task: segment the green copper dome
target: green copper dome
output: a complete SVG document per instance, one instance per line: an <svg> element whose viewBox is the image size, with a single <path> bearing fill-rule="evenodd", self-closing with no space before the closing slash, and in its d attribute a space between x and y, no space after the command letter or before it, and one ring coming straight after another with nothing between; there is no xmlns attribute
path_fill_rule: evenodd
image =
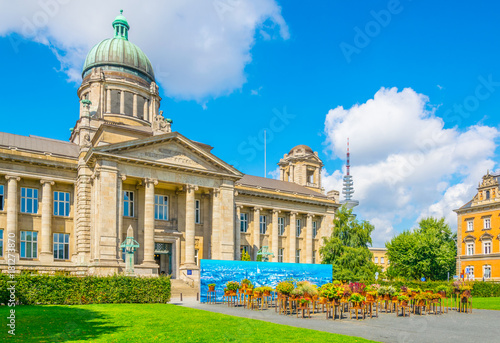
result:
<svg viewBox="0 0 500 343"><path fill-rule="evenodd" d="M124 71L141 77L150 83L155 80L153 69L151 63L148 58L141 49L128 40L128 31L130 27L125 17L120 13L113 22L114 33L114 38L106 39L94 46L87 55L83 68L82 75L83 79L89 73L92 68L99 67L108 70Z"/></svg>

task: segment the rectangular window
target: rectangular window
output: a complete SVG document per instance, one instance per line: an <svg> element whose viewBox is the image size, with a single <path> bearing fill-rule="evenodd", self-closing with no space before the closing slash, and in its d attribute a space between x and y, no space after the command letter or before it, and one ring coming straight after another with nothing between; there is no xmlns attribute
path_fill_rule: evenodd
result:
<svg viewBox="0 0 500 343"><path fill-rule="evenodd" d="M281 262L282 264L283 260L284 252L284 248L279 248L278 251L278 262Z"/></svg>
<svg viewBox="0 0 500 343"><path fill-rule="evenodd" d="M244 232L246 233L248 229L248 214L246 213L240 213L240 232Z"/></svg>
<svg viewBox="0 0 500 343"><path fill-rule="evenodd" d="M374 257L374 263L378 263L378 257Z"/></svg>
<svg viewBox="0 0 500 343"><path fill-rule="evenodd" d="M0 185L0 211L3 211L4 209L4 186L2 185Z"/></svg>
<svg viewBox="0 0 500 343"><path fill-rule="evenodd" d="M296 252L296 256L295 263L300 263L300 249L297 249Z"/></svg>
<svg viewBox="0 0 500 343"><path fill-rule="evenodd" d="M301 221L302 220L298 219L296 221L296 235L298 238L301 234Z"/></svg>
<svg viewBox="0 0 500 343"><path fill-rule="evenodd" d="M483 275L485 279L487 279L491 278L491 266L487 265L483 266Z"/></svg>
<svg viewBox="0 0 500 343"><path fill-rule="evenodd" d="M313 259L312 263L315 264L316 262L316 255L317 251L315 249L313 252L313 256L312 257Z"/></svg>
<svg viewBox="0 0 500 343"><path fill-rule="evenodd" d="M491 254L491 241L486 241L488 242L483 242L483 253L486 254Z"/></svg>
<svg viewBox="0 0 500 343"><path fill-rule="evenodd" d="M195 223L197 224L201 224L201 204L200 200L195 200Z"/></svg>
<svg viewBox="0 0 500 343"><path fill-rule="evenodd" d="M317 222L315 221L312 222L313 230L313 237L314 239L317 235Z"/></svg>
<svg viewBox="0 0 500 343"><path fill-rule="evenodd" d="M470 279L473 279L474 277L474 267L472 266L468 266L466 269L466 277ZM468 269L468 274L467 272Z"/></svg>
<svg viewBox="0 0 500 343"><path fill-rule="evenodd" d="M30 213L34 214L38 212L38 189L28 188L21 187L21 212L24 213Z"/></svg>
<svg viewBox="0 0 500 343"><path fill-rule="evenodd" d="M267 229L267 217L264 215L260 215L260 234L265 234Z"/></svg>
<svg viewBox="0 0 500 343"><path fill-rule="evenodd" d="M484 229L490 229L491 227L491 219L489 218L484 218Z"/></svg>
<svg viewBox="0 0 500 343"><path fill-rule="evenodd" d="M280 236L284 236L285 232L285 218L283 217L278 217L278 235Z"/></svg>
<svg viewBox="0 0 500 343"><path fill-rule="evenodd" d="M168 217L168 196L160 195L155 195L155 219L158 220L169 220Z"/></svg>
<svg viewBox="0 0 500 343"><path fill-rule="evenodd" d="M122 248L121 253L122 251L122 258L123 262L126 262L126 253L125 249L127 248Z"/></svg>
<svg viewBox="0 0 500 343"><path fill-rule="evenodd" d="M123 205L124 207L123 212L123 216L128 217L134 217L134 192L130 191L124 191Z"/></svg>
<svg viewBox="0 0 500 343"><path fill-rule="evenodd" d="M469 220L468 222L467 220L467 231L473 231L473 220Z"/></svg>
<svg viewBox="0 0 500 343"><path fill-rule="evenodd" d="M55 191L54 194L54 205L53 212L54 216L63 216L68 217L70 212L70 193L68 192L61 192Z"/></svg>
<svg viewBox="0 0 500 343"><path fill-rule="evenodd" d="M61 260L68 260L69 258L69 234L58 233L54 233L53 238L53 245L54 259Z"/></svg>
<svg viewBox="0 0 500 343"><path fill-rule="evenodd" d="M21 231L20 240L20 257L22 258L26 258L30 259L33 258L37 258L37 232L33 231Z"/></svg>
<svg viewBox="0 0 500 343"><path fill-rule="evenodd" d="M383 264L384 262L384 257L380 257L380 263Z"/></svg>
<svg viewBox="0 0 500 343"><path fill-rule="evenodd" d="M3 255L3 231L5 230L0 230L0 257L4 256Z"/></svg>
<svg viewBox="0 0 500 343"><path fill-rule="evenodd" d="M466 250L466 255L473 255L474 253L474 243L467 243Z"/></svg>

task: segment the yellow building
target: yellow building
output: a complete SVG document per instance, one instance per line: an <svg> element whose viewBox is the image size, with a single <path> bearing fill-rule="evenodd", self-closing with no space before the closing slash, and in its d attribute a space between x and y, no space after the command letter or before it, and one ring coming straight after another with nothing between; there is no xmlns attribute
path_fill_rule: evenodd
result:
<svg viewBox="0 0 500 343"><path fill-rule="evenodd" d="M457 274L467 279L474 279L478 280L487 279L491 279L496 280L500 279L500 209L499 180L500 174L490 174L489 172L482 178L482 182L479 184L478 191L474 198L459 209L455 210L458 216L457 243Z"/></svg>
<svg viewBox="0 0 500 343"><path fill-rule="evenodd" d="M386 255L388 249L384 248L369 248L370 252L372 252L373 255L372 260L377 266L381 266L382 267L382 271L386 271L388 266L389 266L389 262Z"/></svg>

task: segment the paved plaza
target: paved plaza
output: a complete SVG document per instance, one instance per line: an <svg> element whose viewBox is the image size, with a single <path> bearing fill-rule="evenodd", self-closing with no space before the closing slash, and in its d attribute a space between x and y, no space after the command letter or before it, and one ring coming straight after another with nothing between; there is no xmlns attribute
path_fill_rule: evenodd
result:
<svg viewBox="0 0 500 343"><path fill-rule="evenodd" d="M360 320L348 319L337 320L326 319L326 313L315 313L309 318L298 318L294 315L278 315L273 308L265 310L251 310L240 307L229 307L223 304L211 305L199 303L193 299L185 299L181 302L171 301L175 304L192 308L236 316L266 321L274 323L359 337L382 342L494 342L500 342L500 311L480 310L473 310L473 314L464 314L453 311L440 315L412 315L406 318L398 317L393 313L380 313L378 318Z"/></svg>

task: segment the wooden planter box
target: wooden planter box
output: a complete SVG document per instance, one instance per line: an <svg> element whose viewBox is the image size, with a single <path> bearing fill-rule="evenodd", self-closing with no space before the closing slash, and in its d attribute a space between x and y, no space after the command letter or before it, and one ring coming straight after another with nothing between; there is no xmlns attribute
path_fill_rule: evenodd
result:
<svg viewBox="0 0 500 343"><path fill-rule="evenodd" d="M264 291L263 296L266 296L267 297L271 295L270 292L271 291Z"/></svg>
<svg viewBox="0 0 500 343"><path fill-rule="evenodd" d="M215 286L209 286L209 291L211 292L215 291Z"/></svg>

